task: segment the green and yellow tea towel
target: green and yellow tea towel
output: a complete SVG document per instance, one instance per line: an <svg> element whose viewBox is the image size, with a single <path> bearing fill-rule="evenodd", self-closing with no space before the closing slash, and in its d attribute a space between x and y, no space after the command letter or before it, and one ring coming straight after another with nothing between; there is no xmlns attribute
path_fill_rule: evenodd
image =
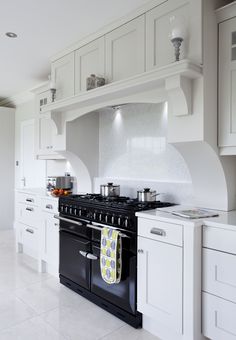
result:
<svg viewBox="0 0 236 340"><path fill-rule="evenodd" d="M119 231L110 228L104 227L101 233L101 248L100 261L101 275L103 279L106 283L111 284L119 283L121 279L122 263L122 239Z"/></svg>

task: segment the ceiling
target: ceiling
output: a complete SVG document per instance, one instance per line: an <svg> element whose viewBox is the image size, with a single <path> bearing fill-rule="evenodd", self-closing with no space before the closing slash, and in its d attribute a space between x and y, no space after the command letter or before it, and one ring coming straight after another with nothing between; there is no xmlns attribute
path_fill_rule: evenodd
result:
<svg viewBox="0 0 236 340"><path fill-rule="evenodd" d="M148 0L61 0L43 0L39 1L33 0L3 0L1 4L0 25L0 91L0 99L9 97L24 91L46 80L50 70L50 57L61 50L66 47L124 15L143 4L148 2ZM18 37L16 39L6 38L5 33L9 31L17 33Z"/></svg>

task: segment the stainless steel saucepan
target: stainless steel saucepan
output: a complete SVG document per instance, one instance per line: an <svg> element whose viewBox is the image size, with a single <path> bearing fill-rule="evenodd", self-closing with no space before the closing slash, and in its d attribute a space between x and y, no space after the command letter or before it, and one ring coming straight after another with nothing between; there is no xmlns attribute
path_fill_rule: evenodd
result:
<svg viewBox="0 0 236 340"><path fill-rule="evenodd" d="M151 191L150 188L145 188L142 190L137 191L137 197L138 201L143 202L151 202L156 201L156 196L160 195L160 193L156 193L156 191L155 190Z"/></svg>
<svg viewBox="0 0 236 340"><path fill-rule="evenodd" d="M120 186L118 185L113 185L113 183L106 183L108 184L100 185L100 194L103 196L108 197L112 197L119 196L120 194Z"/></svg>

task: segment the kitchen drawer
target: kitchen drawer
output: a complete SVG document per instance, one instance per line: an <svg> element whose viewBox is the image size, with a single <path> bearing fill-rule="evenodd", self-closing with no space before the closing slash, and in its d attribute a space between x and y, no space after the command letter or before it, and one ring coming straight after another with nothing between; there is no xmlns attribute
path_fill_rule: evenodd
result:
<svg viewBox="0 0 236 340"><path fill-rule="evenodd" d="M19 221L24 224L37 228L39 228L41 224L41 217L40 208L35 206L19 203L17 206L17 210L19 210L19 212L17 213Z"/></svg>
<svg viewBox="0 0 236 340"><path fill-rule="evenodd" d="M236 231L218 228L213 227L203 226L203 247L214 249L234 254L236 255Z"/></svg>
<svg viewBox="0 0 236 340"><path fill-rule="evenodd" d="M217 297L207 293L202 293L203 303L203 318L202 322L203 330L203 335L210 339L215 340L236 340L236 324L235 320L236 312L236 304Z"/></svg>
<svg viewBox="0 0 236 340"><path fill-rule="evenodd" d="M236 277L235 273L236 263L236 256L229 254L213 250L207 249L203 249L203 290L236 303Z"/></svg>
<svg viewBox="0 0 236 340"><path fill-rule="evenodd" d="M25 253L35 258L37 258L39 254L39 231L35 228L24 225L23 229L22 238L23 247L24 253Z"/></svg>
<svg viewBox="0 0 236 340"><path fill-rule="evenodd" d="M41 202L41 207L43 211L56 214L58 213L58 199L42 199Z"/></svg>
<svg viewBox="0 0 236 340"><path fill-rule="evenodd" d="M181 225L173 224L154 220L142 218L138 218L138 235L144 237L155 240L160 241L167 243L173 244L178 246L182 246L183 244L183 229Z"/></svg>
<svg viewBox="0 0 236 340"><path fill-rule="evenodd" d="M16 195L16 202L23 203L36 206L39 206L39 199L37 195L29 193L17 192Z"/></svg>

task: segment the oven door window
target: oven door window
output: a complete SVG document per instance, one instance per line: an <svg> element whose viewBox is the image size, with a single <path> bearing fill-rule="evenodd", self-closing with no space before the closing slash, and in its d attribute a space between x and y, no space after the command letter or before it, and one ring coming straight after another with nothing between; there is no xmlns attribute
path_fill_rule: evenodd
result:
<svg viewBox="0 0 236 340"><path fill-rule="evenodd" d="M60 266L59 270L60 274L87 289L90 289L90 260L85 257L85 254L90 252L91 248L90 244L91 244L89 240L84 239L72 234L68 233L64 231L60 231Z"/></svg>
<svg viewBox="0 0 236 340"><path fill-rule="evenodd" d="M127 311L131 313L135 313L136 307L136 272L137 260L136 256L127 250L123 248L122 255L122 275L120 284L115 284L109 285L102 279L100 271L100 247L96 245L92 245L92 253L99 259L91 261L92 268L91 279L91 291L97 295Z"/></svg>

